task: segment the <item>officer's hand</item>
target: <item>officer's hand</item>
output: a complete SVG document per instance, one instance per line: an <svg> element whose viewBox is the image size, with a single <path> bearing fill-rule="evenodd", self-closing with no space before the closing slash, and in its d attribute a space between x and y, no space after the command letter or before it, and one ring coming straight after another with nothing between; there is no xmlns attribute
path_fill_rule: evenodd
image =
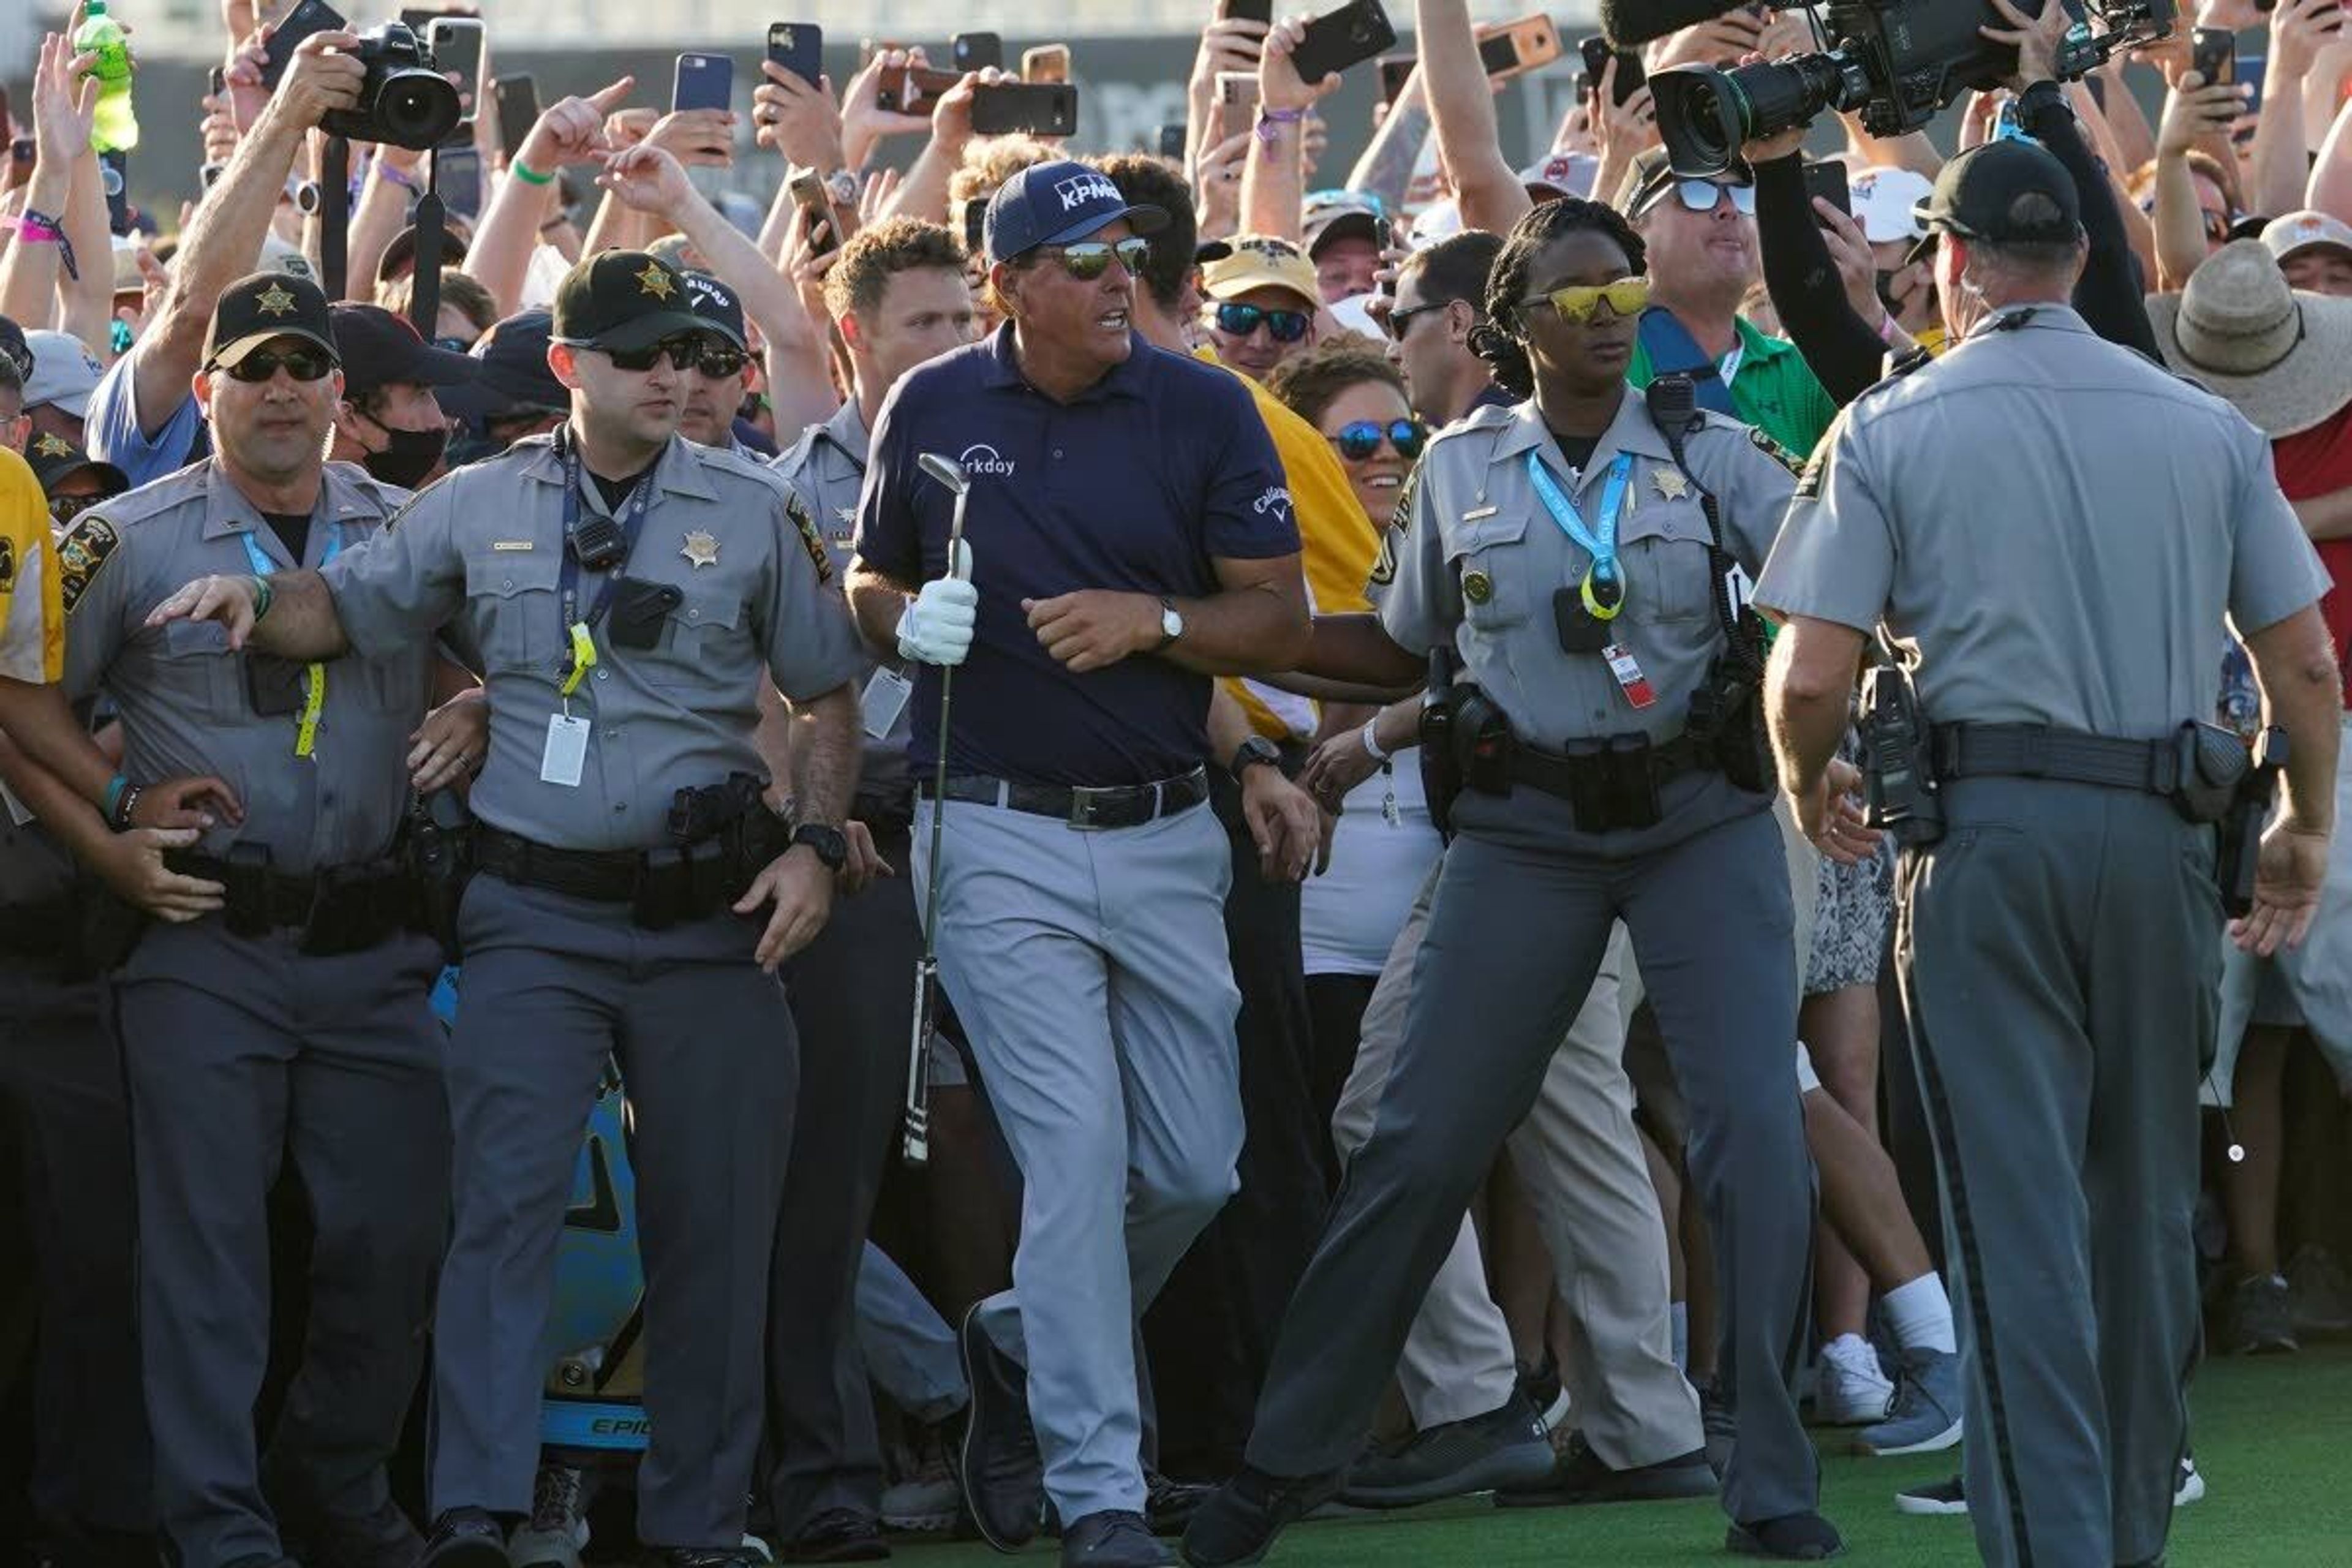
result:
<svg viewBox="0 0 2352 1568"><path fill-rule="evenodd" d="M1855 865L1875 851L1882 834L1866 825L1861 798L1862 776L1859 768L1840 759L1832 759L1813 789L1804 796L1791 796L1804 835L1824 856L1843 865Z"/></svg>
<svg viewBox="0 0 2352 1568"><path fill-rule="evenodd" d="M1294 883L1302 880L1322 847L1324 815L1312 796L1285 777L1278 767L1257 765L1244 768L1241 780L1244 814L1258 852L1261 874L1269 881Z"/></svg>
<svg viewBox="0 0 2352 1568"><path fill-rule="evenodd" d="M211 575L191 582L155 606L146 618L145 626L152 628L177 620L218 621L227 628L229 648L241 650L255 624L256 579L249 576Z"/></svg>
<svg viewBox="0 0 2352 1568"><path fill-rule="evenodd" d="M940 666L960 665L969 654L976 624L977 589L970 583L972 559L970 544L963 543L949 574L927 583L904 612L898 630L898 646L903 658Z"/></svg>
<svg viewBox="0 0 2352 1568"><path fill-rule="evenodd" d="M2330 834L2304 829L2283 818L2267 828L2260 847L2252 910L2231 924L2230 933L2239 949L2262 957L2273 956L2282 948L2300 947L2317 911L2327 867Z"/></svg>
<svg viewBox="0 0 2352 1568"><path fill-rule="evenodd" d="M455 697L432 712L411 736L412 747L407 758L413 788L421 795L457 784L477 774L487 754L489 712L486 690L478 689Z"/></svg>
<svg viewBox="0 0 2352 1568"><path fill-rule="evenodd" d="M870 881L879 878L896 876L895 868L880 858L867 825L853 818L845 823L843 829L847 847L847 857L842 868L836 875L837 889L845 896L857 894Z"/></svg>
<svg viewBox="0 0 2352 1568"><path fill-rule="evenodd" d="M173 872L163 865L163 851L192 847L199 837L194 829L137 829L112 836L100 850L95 869L115 891L143 911L172 923L184 923L224 909L225 888L221 884Z"/></svg>
<svg viewBox="0 0 2352 1568"><path fill-rule="evenodd" d="M806 945L821 931L830 912L835 877L812 847L797 845L770 863L733 909L738 915L751 915L772 900L775 907L755 952L756 962L769 973Z"/></svg>
<svg viewBox="0 0 2352 1568"><path fill-rule="evenodd" d="M1038 640L1055 659L1077 674L1110 667L1130 655L1156 648L1162 637L1160 600L1148 595L1106 590L1086 590L1043 600L1023 600L1023 609Z"/></svg>
<svg viewBox="0 0 2352 1568"><path fill-rule="evenodd" d="M141 789L132 807L131 821L134 827L151 829L209 829L223 820L234 826L245 819L241 805L228 784L215 776L173 778Z"/></svg>
<svg viewBox="0 0 2352 1568"><path fill-rule="evenodd" d="M1317 747L1299 776L1298 784L1327 808L1334 810L1350 791L1379 770L1381 764L1370 756L1360 725L1329 737Z"/></svg>

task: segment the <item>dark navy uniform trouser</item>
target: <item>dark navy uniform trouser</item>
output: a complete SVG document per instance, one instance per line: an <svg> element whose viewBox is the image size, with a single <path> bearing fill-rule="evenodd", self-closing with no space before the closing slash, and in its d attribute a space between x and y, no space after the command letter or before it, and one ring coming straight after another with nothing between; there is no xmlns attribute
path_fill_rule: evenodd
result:
<svg viewBox="0 0 2352 1568"><path fill-rule="evenodd" d="M2167 801L2147 794L2046 781L1979 777L1946 786L1947 837L1902 860L1897 950L1905 1005L1939 1170L1967 1398L1965 1480L1979 1555L1995 1568L2145 1563L2162 1553L2187 1432L2185 1384L2201 1342L2191 1223L2200 1176L2198 1084L2217 1029L2222 915L2212 877L2214 830L2186 824Z"/></svg>
<svg viewBox="0 0 2352 1568"><path fill-rule="evenodd" d="M385 1473L421 1373L436 1270L447 1229L448 1139L440 1028L427 1005L439 958L428 941L404 933L360 954L305 957L291 934L238 938L215 916L190 925L153 925L115 981L131 1107L139 1226L138 1313L161 1523L181 1568L216 1568L243 1557L279 1555L277 1525L259 1487L253 1412L268 1362L271 1289L268 1196L285 1162L292 1162L314 1226L306 1342L272 1439L271 1467L312 1504L338 1515L364 1516L388 1498Z"/></svg>

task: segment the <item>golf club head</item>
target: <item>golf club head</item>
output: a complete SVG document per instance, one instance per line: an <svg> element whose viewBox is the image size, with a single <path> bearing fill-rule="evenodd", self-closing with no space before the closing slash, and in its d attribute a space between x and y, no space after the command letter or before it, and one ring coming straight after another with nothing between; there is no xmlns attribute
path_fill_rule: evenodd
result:
<svg viewBox="0 0 2352 1568"><path fill-rule="evenodd" d="M919 455L919 461L924 471L960 498L968 490L970 482L961 466L954 460L940 454L925 452Z"/></svg>

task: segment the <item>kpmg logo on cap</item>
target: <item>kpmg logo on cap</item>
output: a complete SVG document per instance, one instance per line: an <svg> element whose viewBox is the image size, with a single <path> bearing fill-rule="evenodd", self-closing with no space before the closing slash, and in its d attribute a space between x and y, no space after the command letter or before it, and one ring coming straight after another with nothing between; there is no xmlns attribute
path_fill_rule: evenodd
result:
<svg viewBox="0 0 2352 1568"><path fill-rule="evenodd" d="M1096 202L1119 203L1121 198L1116 185L1102 174L1090 173L1064 179L1053 187L1065 215Z"/></svg>
<svg viewBox="0 0 2352 1568"><path fill-rule="evenodd" d="M1013 476L1015 466L1013 461L1003 457L992 446L983 443L970 446L960 454L958 462L967 474L993 476L1009 479Z"/></svg>

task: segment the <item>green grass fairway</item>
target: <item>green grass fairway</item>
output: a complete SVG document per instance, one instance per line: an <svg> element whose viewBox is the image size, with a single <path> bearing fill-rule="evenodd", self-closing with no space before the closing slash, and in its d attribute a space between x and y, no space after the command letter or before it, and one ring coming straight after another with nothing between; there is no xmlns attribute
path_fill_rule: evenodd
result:
<svg viewBox="0 0 2352 1568"><path fill-rule="evenodd" d="M2177 1515L2168 1556L2175 1568L2352 1568L2352 1346L2308 1348L2299 1356L2210 1362L2200 1371L2191 1394L2197 1460L2210 1488L2206 1500ZM1313 1523L1288 1531L1267 1559L1271 1568L1549 1568L1577 1562L1617 1568L1727 1563L1723 1517L1712 1502L1504 1512L1462 1501L1396 1515ZM1976 1563L1968 1520L1896 1515L1891 1497L1900 1487L1941 1479L1957 1468L1958 1450L1910 1460L1872 1461L1847 1455L1842 1432L1822 1430L1826 1510L1846 1534L1850 1560L1925 1568ZM898 1547L899 1560L931 1568L1002 1563L1006 1560L975 1544ZM1041 1541L1018 1560L1051 1563L1056 1543Z"/></svg>

